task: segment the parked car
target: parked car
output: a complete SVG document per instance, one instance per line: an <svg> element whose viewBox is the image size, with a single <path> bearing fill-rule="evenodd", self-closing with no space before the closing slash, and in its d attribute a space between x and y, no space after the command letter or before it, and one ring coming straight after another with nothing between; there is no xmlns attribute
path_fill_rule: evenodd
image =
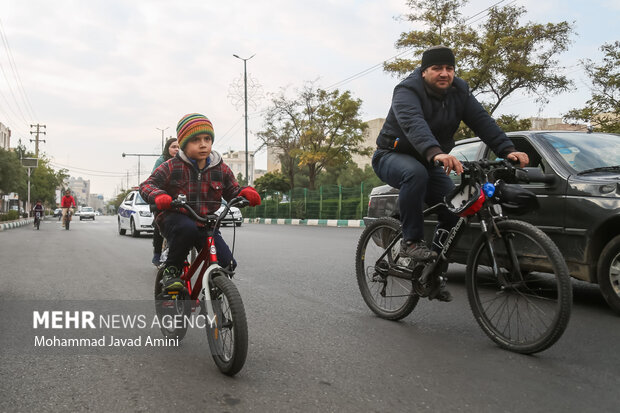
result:
<svg viewBox="0 0 620 413"><path fill-rule="evenodd" d="M120 235L125 235L126 231L129 230L131 235L138 238L141 232L152 233L154 229L152 225L153 215L149 208L149 206L142 198L137 190L132 190L126 197L120 205L118 209L117 217L118 225L118 231Z"/></svg>
<svg viewBox="0 0 620 413"><path fill-rule="evenodd" d="M82 207L81 211L79 216L81 221L85 219L90 219L95 220L95 212L93 208L91 207Z"/></svg>
<svg viewBox="0 0 620 413"><path fill-rule="evenodd" d="M537 195L540 206L539 210L517 217L535 225L547 233L557 245L563 254L572 276L583 281L599 284L602 295L613 310L620 313L620 135L616 134L552 131L526 131L508 133L517 150L528 153L530 164L527 168L538 168L544 173L552 176L551 183L520 184ZM399 217L398 189L385 185L373 189L370 195L368 217L364 218L367 223L373 219L384 216ZM496 155L478 137L457 142L451 153L461 160L495 159ZM468 248L479 230L471 227L459 240L454 255L455 262L464 263ZM428 242L432 238L436 217L425 220L425 233ZM453 174L456 183L461 179Z"/></svg>
<svg viewBox="0 0 620 413"><path fill-rule="evenodd" d="M225 226L229 224L234 224L238 227L242 225L243 217L241 211L236 207L231 207L228 214L222 219L222 226ZM219 216L223 212L226 201L222 200L222 206L214 213Z"/></svg>
<svg viewBox="0 0 620 413"><path fill-rule="evenodd" d="M61 217L62 215L62 209L60 208L56 208L54 211L53 217Z"/></svg>

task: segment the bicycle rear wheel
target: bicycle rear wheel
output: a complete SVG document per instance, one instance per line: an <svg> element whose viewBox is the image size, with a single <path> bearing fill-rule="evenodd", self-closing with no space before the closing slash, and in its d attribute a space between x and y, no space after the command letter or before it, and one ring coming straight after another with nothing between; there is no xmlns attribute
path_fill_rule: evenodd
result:
<svg viewBox="0 0 620 413"><path fill-rule="evenodd" d="M356 276L362 297L371 310L380 317L390 320L400 320L411 313L419 301L419 296L412 291L412 280L393 276L385 275L388 268L392 267L398 257L402 235L399 221L392 218L380 218L365 228L358 243L356 254ZM396 241L386 255L379 261L386 249L396 238Z"/></svg>
<svg viewBox="0 0 620 413"><path fill-rule="evenodd" d="M546 234L532 225L521 221L506 220L497 223L498 234L494 232L489 242L485 235L480 236L474 244L468 257L466 283L470 306L475 318L482 329L491 339L503 348L519 353L530 354L545 350L555 343L562 335L569 321L572 303L572 288L567 266L558 248ZM497 276L493 270L494 262L497 268Z"/></svg>
<svg viewBox="0 0 620 413"><path fill-rule="evenodd" d="M191 308L192 302L186 290L179 291L177 295L163 294L162 289L161 281L165 267L162 266L158 271L156 278L154 290L155 304L156 314L160 325L160 329L164 337L169 338L174 338L181 340L185 337L188 327L186 321L191 315ZM181 317L183 322L175 321Z"/></svg>
<svg viewBox="0 0 620 413"><path fill-rule="evenodd" d="M214 315L209 315L206 325L206 333L212 356L219 370L226 375L233 376L243 368L247 356L248 344L248 335L246 315L241 297L234 283L225 274L214 277L210 289L210 294Z"/></svg>

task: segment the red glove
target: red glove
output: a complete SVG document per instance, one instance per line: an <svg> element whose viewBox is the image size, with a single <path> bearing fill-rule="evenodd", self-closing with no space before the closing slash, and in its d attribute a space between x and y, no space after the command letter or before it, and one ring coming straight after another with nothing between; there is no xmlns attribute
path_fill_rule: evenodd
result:
<svg viewBox="0 0 620 413"><path fill-rule="evenodd" d="M172 197L167 194L161 194L155 197L155 203L158 209L160 210L164 210L169 209L172 201Z"/></svg>
<svg viewBox="0 0 620 413"><path fill-rule="evenodd" d="M253 207L261 204L261 200L260 196L256 190L254 188L250 187L246 187L242 189L242 191L238 194L241 196L245 198L249 201L249 205Z"/></svg>

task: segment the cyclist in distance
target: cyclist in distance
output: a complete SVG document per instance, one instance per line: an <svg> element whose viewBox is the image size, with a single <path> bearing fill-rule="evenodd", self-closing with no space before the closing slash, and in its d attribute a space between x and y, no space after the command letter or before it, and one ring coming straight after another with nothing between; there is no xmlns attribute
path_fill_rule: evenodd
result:
<svg viewBox="0 0 620 413"><path fill-rule="evenodd" d="M184 261L192 247L201 248L205 240L206 229L187 215L184 210L170 210L172 200L181 194L186 196L188 204L201 215L213 214L220 206L223 197L227 202L237 196L244 196L249 202L250 206L260 205L261 200L259 194L251 187L240 187L231 170L222 160L221 154L212 150L214 139L214 129L209 119L201 114L194 113L183 116L177 126L177 138L180 148L176 156L158 167L145 182L140 185L140 193L143 198L164 212L157 214L156 221L162 234L168 240L169 252L164 266L162 282L164 291L185 288L180 278ZM220 265L233 269L236 265L230 250L219 232L213 235Z"/></svg>
<svg viewBox="0 0 620 413"><path fill-rule="evenodd" d="M448 152L455 146L454 135L462 121L498 155L519 162L522 168L529 162L527 154L517 151L511 141L472 94L466 82L455 76L455 56L450 48L443 46L433 46L423 52L420 66L395 87L390 108L385 122L377 138L377 148L372 158L372 166L378 177L387 184L400 189L399 198L400 219L403 233L403 239L400 246L400 255L418 262L427 262L435 259L440 249L434 242L430 250L424 241L423 220L424 203L430 206L438 203L455 188L448 174L453 171L460 175L463 171L462 163ZM444 207L438 213L438 229L450 230L459 218ZM451 295L442 284L441 290L436 298L442 301L451 301ZM436 166L435 162L441 162L442 166Z"/></svg>
<svg viewBox="0 0 620 413"><path fill-rule="evenodd" d="M33 213L35 217L35 227L36 225L36 214L39 213L39 219L42 219L43 217L44 212L44 208L41 202L41 200L37 200L35 205L32 209Z"/></svg>
<svg viewBox="0 0 620 413"><path fill-rule="evenodd" d="M166 142L163 149L162 154L156 161L152 170L152 172L163 163L176 156L176 155L179 150L179 145L176 138L169 138ZM156 266L160 266L161 251L162 253L163 238L161 234L157 225L154 225L153 242L153 254L152 263Z"/></svg>
<svg viewBox="0 0 620 413"><path fill-rule="evenodd" d="M76 207L76 202L69 189L65 190L65 194L61 200L62 216L63 221L62 221L64 224L64 219L66 215L68 212L69 208L74 207Z"/></svg>

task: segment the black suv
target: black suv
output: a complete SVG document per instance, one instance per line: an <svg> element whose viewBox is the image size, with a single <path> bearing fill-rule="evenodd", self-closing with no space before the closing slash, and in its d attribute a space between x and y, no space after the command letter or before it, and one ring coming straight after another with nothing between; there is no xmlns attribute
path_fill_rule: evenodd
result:
<svg viewBox="0 0 620 413"><path fill-rule="evenodd" d="M572 276L578 279L599 284L603 296L612 309L620 314L620 135L614 134L552 131L508 132L517 150L527 153L530 159L529 168L540 168L544 174L552 175L551 183L534 183L521 185L537 195L540 206L538 210L516 218L532 223L547 233L557 245L563 254ZM386 216L399 217L398 190L385 185L373 189L370 195L368 216L363 219L368 222L376 218ZM478 137L457 142L451 153L461 160L495 159L496 155ZM454 256L456 262L465 263L464 258L478 229L472 228L458 242ZM425 234L430 242L437 219L433 217L425 221ZM453 174L456 184L461 179Z"/></svg>

